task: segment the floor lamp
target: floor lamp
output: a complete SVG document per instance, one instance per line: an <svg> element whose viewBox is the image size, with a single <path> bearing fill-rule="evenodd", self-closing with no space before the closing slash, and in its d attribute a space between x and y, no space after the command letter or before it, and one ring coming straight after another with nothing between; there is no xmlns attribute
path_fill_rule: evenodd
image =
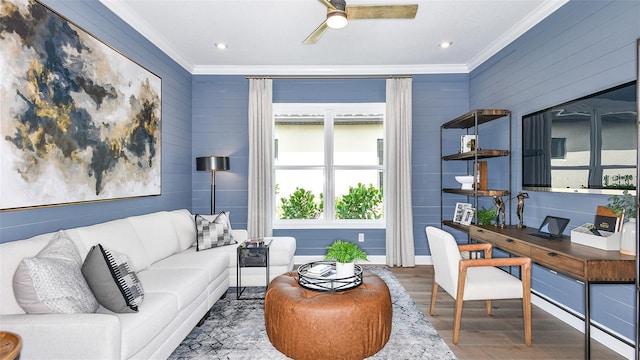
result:
<svg viewBox="0 0 640 360"><path fill-rule="evenodd" d="M211 214L213 215L215 211L215 175L217 171L225 171L230 170L229 157L223 156L212 156L198 157L196 159L196 171L210 171L212 175L211 184Z"/></svg>

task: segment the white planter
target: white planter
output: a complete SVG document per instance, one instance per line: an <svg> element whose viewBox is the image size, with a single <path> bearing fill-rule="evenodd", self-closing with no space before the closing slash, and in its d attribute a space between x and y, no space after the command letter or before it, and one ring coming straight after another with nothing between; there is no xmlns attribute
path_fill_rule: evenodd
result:
<svg viewBox="0 0 640 360"><path fill-rule="evenodd" d="M620 253L635 256L636 254L636 243L637 239L636 232L636 218L629 218L629 221L623 224L621 232L621 236Z"/></svg>
<svg viewBox="0 0 640 360"><path fill-rule="evenodd" d="M336 262L336 278L340 279L342 278L346 278L353 277L355 274L355 262L345 263Z"/></svg>

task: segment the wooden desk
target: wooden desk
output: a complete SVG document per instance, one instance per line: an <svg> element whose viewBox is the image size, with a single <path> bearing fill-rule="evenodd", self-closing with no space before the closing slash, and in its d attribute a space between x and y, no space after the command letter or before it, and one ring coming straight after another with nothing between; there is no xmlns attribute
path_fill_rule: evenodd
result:
<svg viewBox="0 0 640 360"><path fill-rule="evenodd" d="M590 283L635 283L635 257L621 254L617 251L606 251L578 244L571 243L570 238L566 236L558 240L546 240L529 234L537 230L533 228L518 229L515 225L502 228L493 226L484 226L470 225L469 230L470 237L478 241L490 243L495 247L518 256L530 257L536 263L584 282L585 294L585 358L590 359Z"/></svg>

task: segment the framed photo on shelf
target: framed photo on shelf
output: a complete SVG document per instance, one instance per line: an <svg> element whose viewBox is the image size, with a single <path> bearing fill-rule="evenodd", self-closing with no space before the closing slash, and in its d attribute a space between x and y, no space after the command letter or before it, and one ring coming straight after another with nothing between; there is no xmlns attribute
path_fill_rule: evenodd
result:
<svg viewBox="0 0 640 360"><path fill-rule="evenodd" d="M473 219L475 213L475 209L470 207L467 208L465 208L463 212L462 219L460 222L462 225L470 225Z"/></svg>
<svg viewBox="0 0 640 360"><path fill-rule="evenodd" d="M470 208L472 208L472 205L468 203L456 203L455 212L454 211L453 222L456 223L460 223L462 222L465 209Z"/></svg>

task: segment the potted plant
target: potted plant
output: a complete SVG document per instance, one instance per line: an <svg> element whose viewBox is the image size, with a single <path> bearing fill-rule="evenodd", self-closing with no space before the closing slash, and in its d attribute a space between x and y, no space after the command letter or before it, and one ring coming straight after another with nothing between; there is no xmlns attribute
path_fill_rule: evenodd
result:
<svg viewBox="0 0 640 360"><path fill-rule="evenodd" d="M620 248L620 252L623 254L635 256L636 254L636 228L637 206L636 196L629 194L628 190L624 190L622 196L615 195L607 199L611 202L606 206L616 215L619 216L622 214L630 220L623 224L620 236L621 241Z"/></svg>
<svg viewBox="0 0 640 360"><path fill-rule="evenodd" d="M607 199L611 202L607 206L615 215L619 216L624 213L624 216L630 219L635 219L637 216L637 212L636 197L629 194L628 190L624 190L622 196L615 195Z"/></svg>
<svg viewBox="0 0 640 360"><path fill-rule="evenodd" d="M334 243L327 247L327 253L324 260L336 260L336 278L346 278L354 276L355 272L355 260L363 260L368 261L366 254L357 244L340 240L336 240Z"/></svg>
<svg viewBox="0 0 640 360"><path fill-rule="evenodd" d="M477 212L477 216L478 224L481 225L489 225L494 221L496 220L497 212L495 208L493 207L487 209L484 207Z"/></svg>

